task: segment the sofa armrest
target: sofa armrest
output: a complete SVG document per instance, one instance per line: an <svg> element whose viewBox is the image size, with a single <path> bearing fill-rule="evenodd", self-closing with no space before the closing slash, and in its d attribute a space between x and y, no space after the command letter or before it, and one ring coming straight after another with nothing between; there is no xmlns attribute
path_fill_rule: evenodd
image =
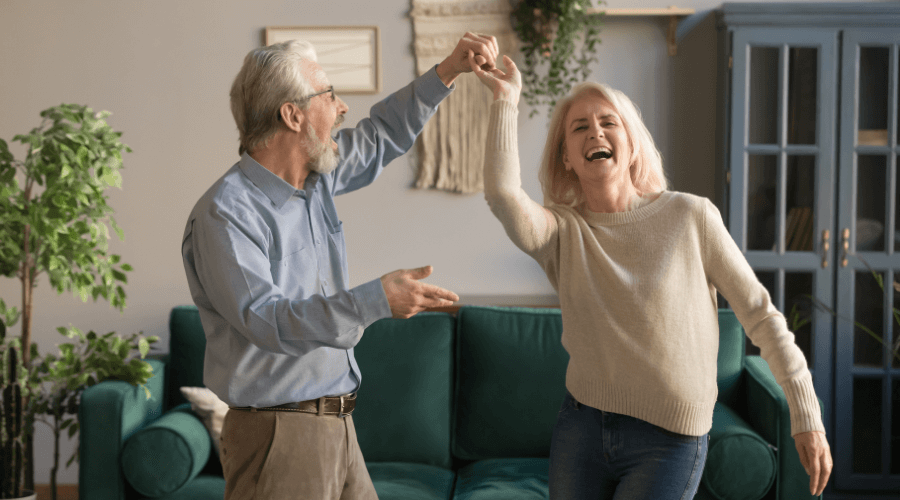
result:
<svg viewBox="0 0 900 500"><path fill-rule="evenodd" d="M86 389L82 395L78 416L80 425L79 436L79 498L89 498L93 500L124 500L126 496L126 486L119 459L123 444L132 434L161 415L164 383L164 363L156 359L147 359L153 370L153 375L148 381L147 386L152 396L148 400L143 389L122 381L105 381Z"/></svg>
<svg viewBox="0 0 900 500"><path fill-rule="evenodd" d="M802 465L791 434L790 415L786 397L767 364L760 356L747 356L744 361L744 370L746 374L744 385L745 389L747 414L742 416L761 436L777 448L776 457L777 474L775 486L777 500L786 500L822 498L811 495L809 489L810 479Z"/></svg>

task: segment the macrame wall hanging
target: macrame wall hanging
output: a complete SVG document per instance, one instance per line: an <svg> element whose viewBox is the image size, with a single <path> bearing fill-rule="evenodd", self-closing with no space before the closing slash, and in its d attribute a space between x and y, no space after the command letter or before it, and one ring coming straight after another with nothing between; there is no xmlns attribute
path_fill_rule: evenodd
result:
<svg viewBox="0 0 900 500"><path fill-rule="evenodd" d="M434 188L461 193L477 193L483 190L482 172L489 111L493 98L491 92L471 73L464 73L455 80L456 90L444 100L417 140L418 172L415 187L420 188ZM500 52L514 58L517 40L510 21L511 6L508 0L413 0L412 16L415 35L415 52L417 64L417 75L422 75L449 55L466 32L493 35L497 40Z"/></svg>

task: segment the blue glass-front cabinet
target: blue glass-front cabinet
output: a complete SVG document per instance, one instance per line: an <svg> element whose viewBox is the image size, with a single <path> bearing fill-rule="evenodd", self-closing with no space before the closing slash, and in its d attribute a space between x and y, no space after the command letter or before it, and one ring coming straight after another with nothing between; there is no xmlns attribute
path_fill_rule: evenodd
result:
<svg viewBox="0 0 900 500"><path fill-rule="evenodd" d="M900 77L900 3L756 3L724 4L718 16L722 75L720 105L723 121L723 209L731 234L793 328L797 341L807 358L818 396L824 401L826 427L835 463L827 499L866 492L900 499L900 310L900 189L900 143L898 81ZM748 353L759 352L748 342Z"/></svg>

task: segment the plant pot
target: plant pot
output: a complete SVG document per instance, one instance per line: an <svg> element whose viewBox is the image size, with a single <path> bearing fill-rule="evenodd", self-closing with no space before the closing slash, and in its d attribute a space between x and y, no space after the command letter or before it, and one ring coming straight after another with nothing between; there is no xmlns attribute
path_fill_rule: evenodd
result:
<svg viewBox="0 0 900 500"><path fill-rule="evenodd" d="M16 497L7 499L0 496L0 500L37 500L37 494L30 490L24 490L23 493L24 496L20 497Z"/></svg>

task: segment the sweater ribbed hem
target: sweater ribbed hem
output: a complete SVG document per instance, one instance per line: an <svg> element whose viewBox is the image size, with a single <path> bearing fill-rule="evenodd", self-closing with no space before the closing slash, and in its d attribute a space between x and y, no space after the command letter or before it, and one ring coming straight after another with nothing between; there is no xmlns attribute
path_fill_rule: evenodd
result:
<svg viewBox="0 0 900 500"><path fill-rule="evenodd" d="M711 430L713 409L715 400L700 404L689 403L677 400L662 394L652 394L630 390L594 379L578 379L572 375L571 370L567 380L567 388L577 401L588 406L604 411L632 416L675 433L694 436L702 436Z"/></svg>
<svg viewBox="0 0 900 500"><path fill-rule="evenodd" d="M785 382L782 386L788 403L791 423L791 435L793 436L799 433L813 431L825 432L821 417L821 412L819 402L814 390L811 374L807 372L801 376Z"/></svg>
<svg viewBox="0 0 900 500"><path fill-rule="evenodd" d="M518 109L511 102L503 100L495 100L491 110L488 128L486 150L489 151L494 150L506 152L518 152L517 138L517 121Z"/></svg>

